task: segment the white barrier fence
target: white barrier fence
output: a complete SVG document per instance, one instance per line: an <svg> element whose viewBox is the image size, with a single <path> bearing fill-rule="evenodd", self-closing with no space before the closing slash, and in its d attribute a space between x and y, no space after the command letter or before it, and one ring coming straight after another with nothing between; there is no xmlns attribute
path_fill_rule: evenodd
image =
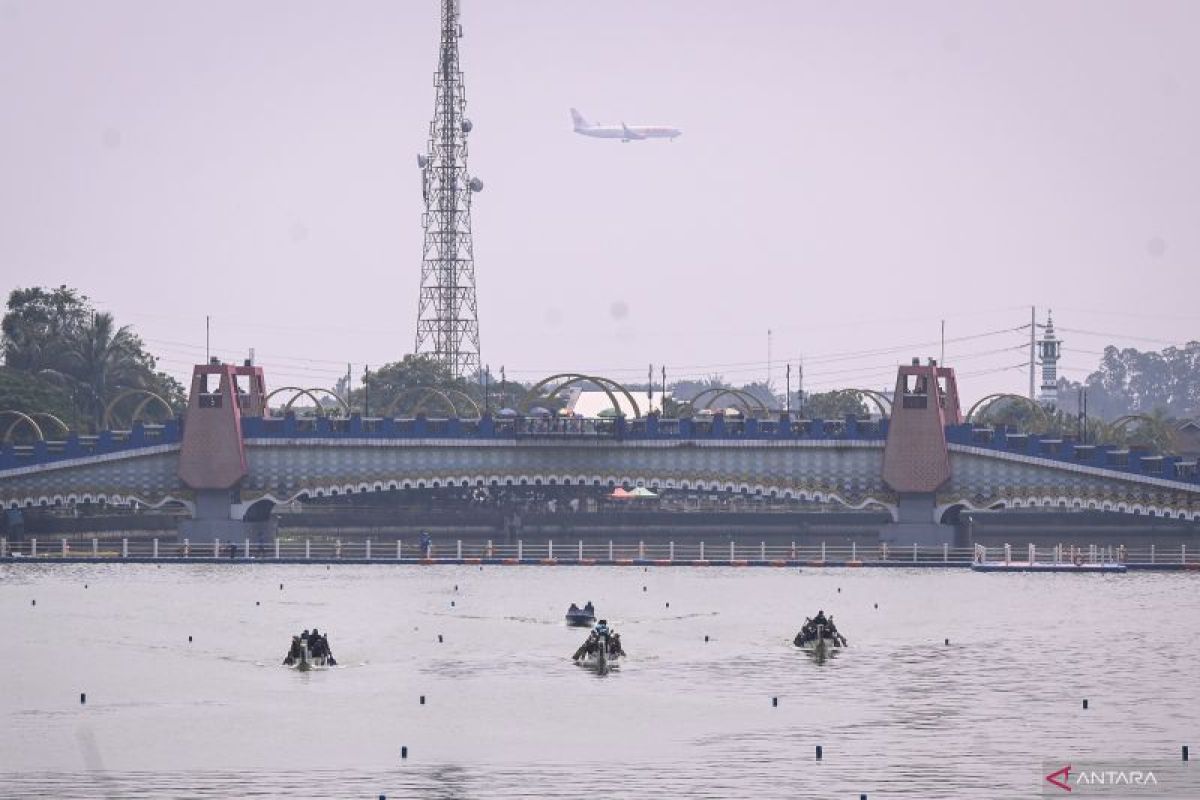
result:
<svg viewBox="0 0 1200 800"><path fill-rule="evenodd" d="M945 565L965 566L975 562L1010 562L1169 565L1200 564L1200 557L1184 545L1174 548L1079 545L1026 546L1015 560L1012 546L961 548L946 546L890 546L886 543L865 545L796 544L727 541L717 546L700 541L676 542L553 542L438 541L425 548L413 541L406 545L402 540L322 538L226 541L194 544L187 540L134 539L42 540L32 537L14 543L0 538L0 558L17 559L22 557L88 559L282 561L401 561L444 563L488 561L505 563L738 564L840 565L844 564Z"/></svg>

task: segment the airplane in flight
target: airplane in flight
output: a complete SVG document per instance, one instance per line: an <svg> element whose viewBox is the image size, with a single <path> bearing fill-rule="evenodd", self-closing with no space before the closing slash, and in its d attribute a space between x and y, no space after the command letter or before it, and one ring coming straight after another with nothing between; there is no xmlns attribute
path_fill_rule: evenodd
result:
<svg viewBox="0 0 1200 800"><path fill-rule="evenodd" d="M618 138L625 142L655 138L665 138L673 140L683 133L680 129L672 127L644 125L628 125L623 122L618 125L609 125L589 123L576 108L570 108L575 132L582 135L599 138Z"/></svg>

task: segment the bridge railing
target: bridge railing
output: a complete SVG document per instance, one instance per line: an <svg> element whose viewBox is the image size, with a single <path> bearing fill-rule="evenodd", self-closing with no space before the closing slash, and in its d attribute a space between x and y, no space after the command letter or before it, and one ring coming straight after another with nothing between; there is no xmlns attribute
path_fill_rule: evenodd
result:
<svg viewBox="0 0 1200 800"><path fill-rule="evenodd" d="M968 423L962 425L947 426L947 442L1060 462L1107 469L1142 476L1200 484L1200 470L1195 459L1156 453L1144 448L1121 448L1111 444L1086 444L1078 442L1069 437L1043 436L1010 430L1002 426L995 428L981 427Z"/></svg>
<svg viewBox="0 0 1200 800"><path fill-rule="evenodd" d="M783 415L776 419L733 419L718 415L685 419L661 419L654 416L634 419L518 416L504 417L485 415L478 420L415 418L364 418L356 414L346 419L313 418L307 419L289 415L282 417L245 417L242 421L244 438L293 438L338 439L376 438L391 439L420 438L451 438L520 439L524 438L646 440L671 439L735 439L884 440L887 434L887 420L868 420L851 417L842 420L798 419Z"/></svg>
<svg viewBox="0 0 1200 800"><path fill-rule="evenodd" d="M83 435L73 432L61 440L36 441L31 444L0 444L0 471L35 465L85 457L130 451L166 444L174 444L182 441L182 422L177 419L161 424L149 424L137 423L128 431L103 431L95 435Z"/></svg>

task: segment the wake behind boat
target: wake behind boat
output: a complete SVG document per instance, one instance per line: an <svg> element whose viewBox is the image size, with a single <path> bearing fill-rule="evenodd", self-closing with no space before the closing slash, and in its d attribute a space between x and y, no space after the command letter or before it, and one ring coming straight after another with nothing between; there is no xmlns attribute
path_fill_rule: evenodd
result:
<svg viewBox="0 0 1200 800"><path fill-rule="evenodd" d="M314 628L311 633L307 630L303 631L301 635L293 637L288 653L283 661L283 665L301 671L309 671L313 669L336 666L338 661L333 657L327 638Z"/></svg>

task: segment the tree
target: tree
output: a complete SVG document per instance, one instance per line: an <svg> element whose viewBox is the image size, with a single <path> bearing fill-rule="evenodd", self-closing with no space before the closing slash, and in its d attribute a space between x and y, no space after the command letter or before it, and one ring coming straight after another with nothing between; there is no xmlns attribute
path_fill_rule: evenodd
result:
<svg viewBox="0 0 1200 800"><path fill-rule="evenodd" d="M381 415L395 403L391 413L395 416L410 416L425 393L416 390L421 388L452 389L475 395L474 387L461 380L455 380L446 366L432 356L421 354L407 354L401 361L391 363L371 372L369 378L363 377L364 388L355 389L351 394L350 403L352 408L363 409L368 391L371 415ZM449 413L452 409L444 408L445 402L435 396L428 402L428 410ZM461 401L457 410L465 414Z"/></svg>
<svg viewBox="0 0 1200 800"><path fill-rule="evenodd" d="M13 290L9 295L8 310L1 323L5 365L11 368L35 373L43 369L56 369L60 367L64 344L73 338L91 313L88 298L75 289L62 286L52 289L37 287Z"/></svg>
<svg viewBox="0 0 1200 800"><path fill-rule="evenodd" d="M111 314L94 312L84 294L62 285L54 290L37 287L12 290L2 324L5 364L8 372L7 391L13 410L51 411L76 427L83 421L95 430L104 424L104 410L122 391L141 388L159 394L177 413L184 406L184 389L177 381L156 369L155 359L147 352L142 341L129 326L117 326Z"/></svg>
<svg viewBox="0 0 1200 800"><path fill-rule="evenodd" d="M130 388L148 388L153 370L153 360L145 354L140 340L128 326L117 327L111 313L93 313L90 320L81 326L73 337L66 342L59 369L46 371L57 376L73 390L77 407L87 415L97 430L104 424L104 410L120 391Z"/></svg>
<svg viewBox="0 0 1200 800"><path fill-rule="evenodd" d="M850 415L857 417L865 417L870 414L866 404L856 392L845 390L834 390L828 392L812 394L805 397L802 410L805 418L812 419L841 420Z"/></svg>

